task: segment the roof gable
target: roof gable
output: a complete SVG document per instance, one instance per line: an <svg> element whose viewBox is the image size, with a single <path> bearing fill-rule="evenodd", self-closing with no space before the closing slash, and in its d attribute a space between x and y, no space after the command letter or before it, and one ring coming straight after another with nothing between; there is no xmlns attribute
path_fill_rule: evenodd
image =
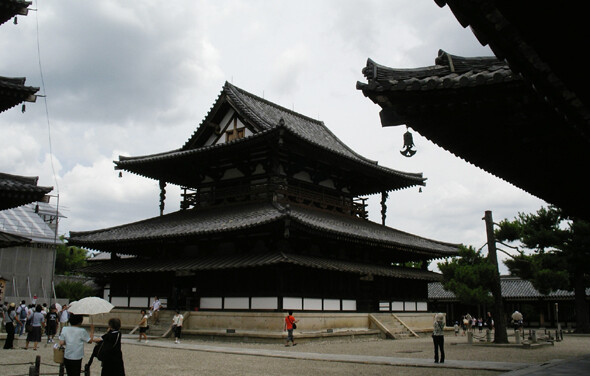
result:
<svg viewBox="0 0 590 376"><path fill-rule="evenodd" d="M225 126L224 120L228 111L235 111L237 117L248 129L252 135L265 131L270 131L278 128L282 128L311 143L350 158L377 165L377 163L362 156L353 151L328 129L322 121L316 120L273 103L250 93L226 82L215 103L197 129L184 145L181 150L197 149L208 145L215 133L220 133Z"/></svg>

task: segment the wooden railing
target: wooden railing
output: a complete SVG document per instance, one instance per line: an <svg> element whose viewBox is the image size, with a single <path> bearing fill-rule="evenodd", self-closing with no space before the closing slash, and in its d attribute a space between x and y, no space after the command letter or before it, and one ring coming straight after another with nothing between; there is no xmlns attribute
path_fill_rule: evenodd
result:
<svg viewBox="0 0 590 376"><path fill-rule="evenodd" d="M226 188L212 187L208 190L202 189L192 192L185 189L182 195L181 209L187 209L191 207L201 207L242 202L250 202L265 201L273 199L280 203L286 204L291 203L318 208L324 210L337 212L366 219L368 218L366 198L352 198L344 196L337 196L325 191L320 192L295 185L275 184L244 184Z"/></svg>

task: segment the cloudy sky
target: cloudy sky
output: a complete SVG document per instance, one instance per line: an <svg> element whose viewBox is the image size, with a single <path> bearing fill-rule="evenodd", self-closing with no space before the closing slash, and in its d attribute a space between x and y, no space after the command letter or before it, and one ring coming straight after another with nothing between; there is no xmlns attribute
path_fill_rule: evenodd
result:
<svg viewBox="0 0 590 376"><path fill-rule="evenodd" d="M24 114L18 107L0 114L0 172L41 177L38 184L55 187L53 194L59 194L60 211L68 218L62 219L60 233L98 229L159 215L158 182L126 174L120 179L113 163L120 155L133 156L150 154L179 148L189 138L217 98L225 81L290 109L323 121L337 136L357 152L388 167L409 172L422 172L428 180L421 193L415 188L389 194L387 225L428 238L480 247L485 243L484 211L491 210L496 221L539 209L546 203L456 157L413 132L417 153L412 159L401 156L405 127L380 127L379 108L354 87L357 81L367 82L361 72L368 57L381 64L398 68L413 68L433 65L439 49L462 56L490 56L490 49L480 44L469 29L462 29L448 7L439 8L433 0L214 1L184 0L97 1L52 0L34 1L28 16L1 25L0 76L27 77L27 85L41 87L37 103L28 103ZM166 212L178 210L180 198L178 189L167 188ZM370 219L380 223L379 197L370 197Z"/></svg>

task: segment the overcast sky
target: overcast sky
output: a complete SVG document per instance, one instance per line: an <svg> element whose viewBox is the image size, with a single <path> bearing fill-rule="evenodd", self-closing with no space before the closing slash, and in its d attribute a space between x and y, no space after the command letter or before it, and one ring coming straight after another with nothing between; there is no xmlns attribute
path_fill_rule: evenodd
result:
<svg viewBox="0 0 590 376"><path fill-rule="evenodd" d="M216 99L226 81L273 102L319 120L355 151L390 168L408 172L422 172L428 180L421 193L415 188L389 193L386 225L432 239L481 247L486 242L484 212L491 209L495 221L514 218L519 212L534 212L546 203L456 157L413 132L417 153L412 159L400 155L405 127L380 127L379 108L355 88L357 81L367 82L361 72L368 57L383 65L399 68L431 67L439 49L461 56L490 56L492 51L479 43L470 30L462 28L448 7L439 8L433 0L315 1L204 1L188 0L92 1L54 0L34 1L28 16L18 17L18 25L8 22L0 26L0 76L27 77L27 85L41 87L37 103L27 103L25 114L18 106L0 114L0 172L40 177L39 185L55 187L53 194L59 194L60 211L66 216L60 224L60 234L105 228L159 215L159 183L124 172L120 179L113 163L120 155L131 156L151 154L180 148L195 130ZM165 212L179 210L179 190L169 185ZM370 198L370 219L380 223L379 195Z"/></svg>

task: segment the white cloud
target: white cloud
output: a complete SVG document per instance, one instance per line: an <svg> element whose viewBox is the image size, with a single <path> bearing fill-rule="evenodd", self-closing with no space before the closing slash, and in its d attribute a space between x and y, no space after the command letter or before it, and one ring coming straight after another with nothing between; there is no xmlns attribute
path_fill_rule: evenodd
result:
<svg viewBox="0 0 590 376"><path fill-rule="evenodd" d="M423 172L428 181L421 194L417 188L389 193L387 225L422 236L480 247L485 241L484 210L492 210L496 220L513 217L519 212L536 211L543 202L442 150L414 132L417 155L408 159L399 154L405 127L381 128L378 107L355 88L356 81L365 81L361 71L368 57L388 66L404 68L433 65L438 49L465 56L490 55L489 48L481 46L470 31L462 28L447 7L441 9L433 2L377 0L358 2L326 1L271 2L265 1L177 1L149 0L138 2L57 0L38 4L39 11L19 18L19 25L3 24L0 49L12 52L0 60L0 75L27 76L27 85L41 86L36 36L36 20L38 16L41 59L46 86L40 93L47 94L47 119L44 99L28 105L24 115L16 108L0 114L0 172L40 176L40 185L55 185L49 154L48 132L51 128L53 159L60 190L60 204L67 218L62 223L61 232L99 229L159 215L159 193L156 181L124 173L121 180L113 167L120 154L137 156L177 149L189 138L216 99L225 80L278 104L321 120L353 150L390 168L411 172ZM178 188L167 187L166 212L177 210L180 197ZM371 219L380 223L380 197L369 198Z"/></svg>

